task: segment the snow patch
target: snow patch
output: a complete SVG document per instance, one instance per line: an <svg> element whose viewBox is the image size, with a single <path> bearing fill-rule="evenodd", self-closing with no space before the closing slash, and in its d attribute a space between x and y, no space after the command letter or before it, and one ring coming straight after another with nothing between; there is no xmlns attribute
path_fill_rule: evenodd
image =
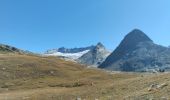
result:
<svg viewBox="0 0 170 100"><path fill-rule="evenodd" d="M45 56L60 56L70 58L74 60L78 59L79 58L83 55L90 51L91 50L86 50L81 52L75 53L65 53L57 52L50 54L45 54Z"/></svg>

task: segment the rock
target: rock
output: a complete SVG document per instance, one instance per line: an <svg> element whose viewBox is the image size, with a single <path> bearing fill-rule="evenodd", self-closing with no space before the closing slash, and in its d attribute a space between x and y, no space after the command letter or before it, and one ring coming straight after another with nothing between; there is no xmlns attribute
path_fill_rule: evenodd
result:
<svg viewBox="0 0 170 100"><path fill-rule="evenodd" d="M95 47L88 52L83 55L77 60L79 63L87 65L93 67L98 67L106 58L107 57L109 56L110 52L106 49L102 43L98 43Z"/></svg>
<svg viewBox="0 0 170 100"><path fill-rule="evenodd" d="M2 70L6 70L7 69L3 67Z"/></svg>
<svg viewBox="0 0 170 100"><path fill-rule="evenodd" d="M161 83L163 84L158 85L160 84L151 84L149 88L148 87L148 91L155 91L163 88L169 85L165 83Z"/></svg>
<svg viewBox="0 0 170 100"><path fill-rule="evenodd" d="M158 86L159 90L160 89L165 87L169 85L167 83L163 83L159 85Z"/></svg>
<svg viewBox="0 0 170 100"><path fill-rule="evenodd" d="M81 100L81 98L79 97L77 98L75 99L77 100Z"/></svg>
<svg viewBox="0 0 170 100"><path fill-rule="evenodd" d="M159 69L158 71L162 73L165 72L165 69Z"/></svg>
<svg viewBox="0 0 170 100"><path fill-rule="evenodd" d="M152 91L157 89L158 87L157 86L159 85L155 84L151 84L149 88L148 87L148 91Z"/></svg>

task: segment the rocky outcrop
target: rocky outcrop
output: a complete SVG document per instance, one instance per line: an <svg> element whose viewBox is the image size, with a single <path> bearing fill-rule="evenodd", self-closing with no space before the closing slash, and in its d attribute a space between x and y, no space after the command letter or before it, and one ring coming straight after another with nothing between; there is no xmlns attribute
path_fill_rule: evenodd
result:
<svg viewBox="0 0 170 100"><path fill-rule="evenodd" d="M90 66L96 66L96 67L102 63L110 53L107 49L106 51L106 49L102 43L98 43L94 48L82 56L77 60L79 63L84 64Z"/></svg>

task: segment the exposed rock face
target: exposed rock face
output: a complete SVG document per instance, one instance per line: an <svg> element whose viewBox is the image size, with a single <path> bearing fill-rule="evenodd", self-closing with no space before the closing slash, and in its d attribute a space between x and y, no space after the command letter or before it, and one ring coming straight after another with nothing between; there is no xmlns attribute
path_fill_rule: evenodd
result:
<svg viewBox="0 0 170 100"><path fill-rule="evenodd" d="M15 47L3 44L0 44L0 53L14 53L25 54L36 55L38 55L29 51L22 50Z"/></svg>
<svg viewBox="0 0 170 100"><path fill-rule="evenodd" d="M137 29L136 29L132 31L127 35L125 37L120 44L116 49L99 67L100 68L119 71L148 71L154 69L162 69L169 70L170 68L170 49L166 47L161 46L153 43L153 42L146 34L141 31Z"/></svg>
<svg viewBox="0 0 170 100"><path fill-rule="evenodd" d="M23 53L23 51L15 47L10 46L8 45L0 44L0 52L4 52L5 54L5 52L18 53Z"/></svg>
<svg viewBox="0 0 170 100"><path fill-rule="evenodd" d="M94 47L94 48L79 58L78 61L80 63L93 66L97 66L96 67L102 63L110 53L111 52L107 51L103 44L99 43Z"/></svg>
<svg viewBox="0 0 170 100"><path fill-rule="evenodd" d="M148 87L148 91L157 91L169 85L167 83L163 83L161 84L151 84L149 88Z"/></svg>

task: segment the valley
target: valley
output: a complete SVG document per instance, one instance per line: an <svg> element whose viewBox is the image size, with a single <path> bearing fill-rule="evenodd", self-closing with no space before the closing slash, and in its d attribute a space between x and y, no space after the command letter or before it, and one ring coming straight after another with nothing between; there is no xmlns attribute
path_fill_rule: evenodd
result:
<svg viewBox="0 0 170 100"><path fill-rule="evenodd" d="M0 100L69 100L85 100L113 100L113 98L117 100L140 100L149 99L153 98L155 100L159 100L162 98L169 98L170 91L169 90L170 80L169 73L145 73L115 72L107 72L103 70L90 68L86 68L86 67L73 62L67 61L62 60L55 57L46 57L15 54L7 53L9 54L1 54L0 57L0 87ZM156 90L148 91L148 88L153 84L162 84L164 83L168 84L166 86Z"/></svg>
<svg viewBox="0 0 170 100"><path fill-rule="evenodd" d="M62 48L49 50L42 54L38 54L23 50L7 45L0 45L0 100L168 100L170 97L170 75L169 71L170 61L170 49L156 44L144 33L141 31L136 29L128 33L117 48L111 53L107 50L103 44L99 42L97 45L88 47L67 49L69 48Z"/></svg>
<svg viewBox="0 0 170 100"><path fill-rule="evenodd" d="M170 23L170 0L0 0L0 100L170 100L170 27L169 29Z"/></svg>

